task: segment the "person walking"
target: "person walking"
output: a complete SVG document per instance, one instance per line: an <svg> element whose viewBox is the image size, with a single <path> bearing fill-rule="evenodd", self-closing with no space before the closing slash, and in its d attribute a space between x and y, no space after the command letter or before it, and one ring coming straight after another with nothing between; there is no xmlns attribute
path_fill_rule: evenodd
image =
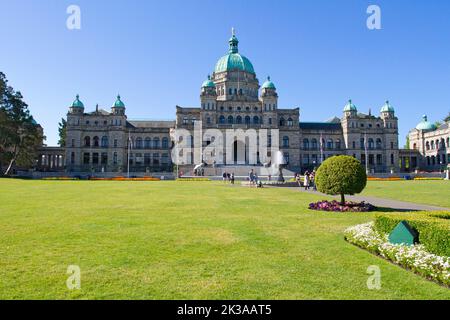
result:
<svg viewBox="0 0 450 320"><path fill-rule="evenodd" d="M235 180L235 176L234 173L231 173L230 180L232 185L234 185Z"/></svg>
<svg viewBox="0 0 450 320"><path fill-rule="evenodd" d="M309 172L305 172L304 183L305 190L309 190L310 182L310 177Z"/></svg>

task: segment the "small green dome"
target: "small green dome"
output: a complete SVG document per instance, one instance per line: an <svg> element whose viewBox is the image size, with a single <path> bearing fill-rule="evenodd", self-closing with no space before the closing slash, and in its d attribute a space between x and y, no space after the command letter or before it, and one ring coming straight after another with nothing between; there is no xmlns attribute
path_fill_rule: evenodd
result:
<svg viewBox="0 0 450 320"><path fill-rule="evenodd" d="M349 100L347 104L346 104L344 108L344 112L347 112L352 111L357 112L357 108L352 102L352 100Z"/></svg>
<svg viewBox="0 0 450 320"><path fill-rule="evenodd" d="M79 100L79 96L77 93L75 101L72 104L72 108L84 108L84 104Z"/></svg>
<svg viewBox="0 0 450 320"><path fill-rule="evenodd" d="M394 113L395 111L393 107L389 102L390 101L386 101L386 102L381 109L382 114L384 112Z"/></svg>
<svg viewBox="0 0 450 320"><path fill-rule="evenodd" d="M117 97L117 98L116 102L115 102L113 107L116 108L125 108L125 104L121 101L121 98L119 94Z"/></svg>
<svg viewBox="0 0 450 320"><path fill-rule="evenodd" d="M270 76L269 76L262 86L263 90L265 88L272 89L276 90L276 88L273 82L271 81Z"/></svg>
<svg viewBox="0 0 450 320"><path fill-rule="evenodd" d="M255 74L255 72L252 63L245 57L239 54L238 49L238 44L239 42L233 31L231 39L229 41L229 53L218 60L215 68L215 72L218 73L233 70L235 69L244 71L250 73Z"/></svg>
<svg viewBox="0 0 450 320"><path fill-rule="evenodd" d="M202 88L207 88L207 87L211 88L215 88L215 84L214 83L211 79L210 75L209 74L207 80L204 81L202 85Z"/></svg>
<svg viewBox="0 0 450 320"><path fill-rule="evenodd" d="M436 130L437 129L436 125L428 121L428 119L426 115L425 116L424 114L423 119L416 127L417 130L430 131Z"/></svg>

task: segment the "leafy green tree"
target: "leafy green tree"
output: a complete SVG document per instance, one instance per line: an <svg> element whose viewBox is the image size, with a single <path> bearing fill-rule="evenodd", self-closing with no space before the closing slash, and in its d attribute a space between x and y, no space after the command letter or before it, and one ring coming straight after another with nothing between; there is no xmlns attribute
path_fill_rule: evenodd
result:
<svg viewBox="0 0 450 320"><path fill-rule="evenodd" d="M449 113L445 119L443 120L446 122L450 122L450 111Z"/></svg>
<svg viewBox="0 0 450 320"><path fill-rule="evenodd" d="M60 123L57 125L59 125L58 129L59 135L59 139L58 143L60 147L65 147L66 145L66 133L67 121L63 118L62 118Z"/></svg>
<svg viewBox="0 0 450 320"><path fill-rule="evenodd" d="M409 150L410 148L410 140L409 135L406 136L406 140L405 144L404 149Z"/></svg>
<svg viewBox="0 0 450 320"><path fill-rule="evenodd" d="M341 204L345 204L345 195L353 195L362 192L366 186L367 182L367 175L364 168L358 160L350 156L340 155L342 156L336 156L329 158L323 162L317 171L315 181L318 191L331 195L341 195Z"/></svg>
<svg viewBox="0 0 450 320"><path fill-rule="evenodd" d="M44 138L42 128L35 122L28 109L28 105L23 101L23 97L20 92L15 92L12 87L8 86L6 78L4 74L0 72L0 156L1 166L4 162L7 166L3 174L9 175L14 165L25 166L32 164L35 159L37 148L41 146Z"/></svg>

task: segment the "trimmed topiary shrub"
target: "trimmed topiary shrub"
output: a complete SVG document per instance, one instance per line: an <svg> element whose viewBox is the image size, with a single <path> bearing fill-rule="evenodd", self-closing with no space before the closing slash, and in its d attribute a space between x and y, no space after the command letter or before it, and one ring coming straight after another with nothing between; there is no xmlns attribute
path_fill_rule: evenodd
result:
<svg viewBox="0 0 450 320"><path fill-rule="evenodd" d="M419 233L419 243L424 245L429 252L442 256L450 257L450 227L449 212L419 212L417 213L398 213L378 214L375 218L375 228L378 232L383 233L390 234L395 227L402 221L407 221L410 226Z"/></svg>
<svg viewBox="0 0 450 320"><path fill-rule="evenodd" d="M367 183L367 176L365 170L359 161L353 157L341 155L343 156L334 156L324 161L318 169L316 174L315 181L318 191L331 195L341 195L341 204L345 205L345 195L353 195L363 191Z"/></svg>

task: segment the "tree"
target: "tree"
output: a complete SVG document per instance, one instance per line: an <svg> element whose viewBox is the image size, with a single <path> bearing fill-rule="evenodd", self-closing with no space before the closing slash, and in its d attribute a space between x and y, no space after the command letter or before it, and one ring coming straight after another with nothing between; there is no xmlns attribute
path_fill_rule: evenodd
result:
<svg viewBox="0 0 450 320"><path fill-rule="evenodd" d="M410 140L409 135L406 136L406 140L405 144L404 149L409 150L410 148Z"/></svg>
<svg viewBox="0 0 450 320"><path fill-rule="evenodd" d="M363 191L367 183L367 176L365 170L359 161L353 157L341 155L343 156L336 156L329 158L323 162L317 171L315 181L318 190L323 193L331 195L341 195L341 204L345 204L345 195L353 195Z"/></svg>
<svg viewBox="0 0 450 320"><path fill-rule="evenodd" d="M57 125L59 125L58 129L59 135L59 139L58 143L60 147L65 147L66 145L66 133L67 121L63 118L62 118L60 123Z"/></svg>
<svg viewBox="0 0 450 320"><path fill-rule="evenodd" d="M26 166L31 164L35 158L37 148L41 146L44 138L41 127L35 122L28 109L28 105L23 101L23 97L20 92L15 92L12 87L8 86L6 78L4 74L0 72L0 159L1 163L7 163L7 168L4 174L8 175L11 171L14 165Z"/></svg>
<svg viewBox="0 0 450 320"><path fill-rule="evenodd" d="M446 122L450 122L450 111L449 113L445 119L443 120Z"/></svg>

